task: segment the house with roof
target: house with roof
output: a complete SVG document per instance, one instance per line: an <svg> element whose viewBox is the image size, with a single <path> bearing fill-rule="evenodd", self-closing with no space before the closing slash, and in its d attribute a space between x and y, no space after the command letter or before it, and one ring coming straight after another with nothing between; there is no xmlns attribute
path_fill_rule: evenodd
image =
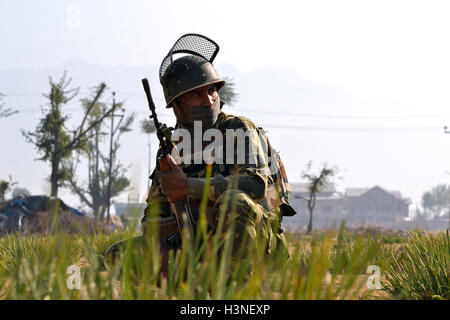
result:
<svg viewBox="0 0 450 320"><path fill-rule="evenodd" d="M402 197L400 191L389 191L379 186L375 186L371 188L347 188L345 192L345 196L347 204L347 210L346 221L353 224L368 224L387 227L392 227L395 225L401 224L409 215L409 206L412 202L408 199Z"/></svg>
<svg viewBox="0 0 450 320"><path fill-rule="evenodd" d="M373 225L384 227L393 227L400 226L405 218L409 216L409 210L410 200L402 197L400 191L392 191L376 186L369 188L347 188L344 193L337 192L334 184L328 184L324 190L316 195L316 204L313 213L313 229L329 228L335 226L339 226L343 221L348 226ZM307 183L292 183L291 188L290 203L299 214L292 217L287 217L283 219L283 226L289 229L294 229L306 226L309 221L309 211L307 205L309 194Z"/></svg>

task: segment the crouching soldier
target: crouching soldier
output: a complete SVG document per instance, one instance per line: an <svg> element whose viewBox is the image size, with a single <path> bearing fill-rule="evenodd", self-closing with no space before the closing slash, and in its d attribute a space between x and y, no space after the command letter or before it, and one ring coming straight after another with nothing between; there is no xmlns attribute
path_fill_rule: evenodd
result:
<svg viewBox="0 0 450 320"><path fill-rule="evenodd" d="M173 204L182 202L186 206L192 220L192 228L195 235L205 186L209 185L207 192L206 216L209 234L215 234L218 230L219 222L222 214L224 219L219 231L223 233L233 230L233 256L239 251L245 257L245 249L251 241L258 239L263 241L267 253L277 251L287 256L286 240L280 226L282 216L295 214L287 199L289 188L285 171L276 151L271 148L263 129L255 125L250 119L221 112L225 102L220 99L220 90L224 87L225 83L212 64L219 47L208 57L208 52L196 51L188 42L203 41L216 47L214 42L203 36L189 34L180 38L163 61L160 70L160 78L166 101L166 108L171 108L176 118L176 126L170 133L172 141L176 142L176 152L162 157L168 168L162 170L160 160L151 176L152 184L147 197L147 205L142 222L143 239L148 238L158 223L163 260L162 271L167 270L167 250L181 248L180 228L183 224ZM110 255L119 250L117 246L108 250ZM161 159L162 151L160 147L157 158ZM186 54L175 59L176 53ZM209 168L211 176L207 179L207 168ZM188 49L182 46L187 43Z"/></svg>

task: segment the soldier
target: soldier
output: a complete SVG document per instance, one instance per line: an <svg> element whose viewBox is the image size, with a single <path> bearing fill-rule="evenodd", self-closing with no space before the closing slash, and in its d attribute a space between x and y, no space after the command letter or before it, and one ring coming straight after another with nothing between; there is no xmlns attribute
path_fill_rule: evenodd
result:
<svg viewBox="0 0 450 320"><path fill-rule="evenodd" d="M161 238L161 244L169 249L177 249L180 245L180 238L177 224L168 199L184 199L188 197L194 221L198 219L201 201L207 180L206 175L207 164L211 165L212 173L209 183L206 217L209 231L216 233L221 212L224 216L223 232L228 231L231 223L231 213L235 211L233 254L243 245L243 254L249 241L261 237L264 241L267 252L280 251L287 255L286 242L280 226L282 215L292 215L296 212L290 207L285 196L288 190L286 176L276 153L271 149L263 130L255 125L251 120L222 112L223 103L219 93L225 83L209 60L195 54L184 56L173 61L169 64L160 78L168 108L172 108L177 120L174 133L178 130L184 129L189 135L183 135L183 145L192 147L181 150L178 158L168 155L166 159L171 166L171 171L162 171L158 162L156 168L151 176L152 184L147 197L147 205L142 222L144 237L148 236L154 223L158 224ZM199 158L211 142L196 139L195 135L200 132L202 139L208 130L218 132L223 136L214 153L214 160ZM271 172L268 159L271 151L276 170ZM244 149L238 142L236 131L244 135ZM167 252L163 252L163 270L167 265ZM233 143L232 148L222 141ZM233 133L232 139L226 136ZM198 151L192 154L189 149ZM191 141L184 141L189 136Z"/></svg>

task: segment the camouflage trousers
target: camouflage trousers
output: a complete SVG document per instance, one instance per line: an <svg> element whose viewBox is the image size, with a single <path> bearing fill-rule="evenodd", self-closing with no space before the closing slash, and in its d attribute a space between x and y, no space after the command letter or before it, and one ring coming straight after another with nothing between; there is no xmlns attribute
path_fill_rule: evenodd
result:
<svg viewBox="0 0 450 320"><path fill-rule="evenodd" d="M233 257L237 258L238 252L240 257L245 258L249 244L256 245L261 249L267 253L272 253L277 252L288 257L288 250L285 238L280 227L280 220L278 214L267 210L260 204L251 198L248 194L236 189L232 189L224 192L219 196L212 206L208 207L206 213L209 229L215 234L219 231L224 238L227 232L232 232L233 242ZM128 240L124 240L113 245L108 249L105 255L106 260L110 263L117 258L119 253L125 246ZM144 236L133 238L133 245L145 250L146 244L146 238L150 237L147 233L151 228L143 226ZM177 247L169 244L169 249L177 249ZM220 220L222 219L222 225L220 228ZM161 239L163 242L169 239Z"/></svg>
<svg viewBox="0 0 450 320"><path fill-rule="evenodd" d="M214 233L219 232L224 236L228 231L232 231L233 241L233 255L241 249L242 257L245 257L247 249L250 243L264 246L265 253L271 253L277 251L287 256L287 246L285 238L280 227L280 220L278 214L267 210L260 204L251 198L248 194L237 189L232 189L224 192L218 197L213 206L208 208L207 213L208 224ZM219 231L221 215L223 222L223 227Z"/></svg>

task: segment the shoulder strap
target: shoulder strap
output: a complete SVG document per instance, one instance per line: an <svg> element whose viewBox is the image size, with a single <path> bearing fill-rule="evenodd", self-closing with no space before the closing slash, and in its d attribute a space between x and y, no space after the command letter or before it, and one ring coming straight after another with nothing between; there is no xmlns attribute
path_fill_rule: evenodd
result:
<svg viewBox="0 0 450 320"><path fill-rule="evenodd" d="M279 152L272 148L270 144L269 140L264 129L260 127L258 128L263 135L267 143L271 178L269 182L267 195L268 203L270 209L278 207L282 216L292 216L297 213L294 208L290 205L289 201L290 187L284 165L280 157Z"/></svg>

